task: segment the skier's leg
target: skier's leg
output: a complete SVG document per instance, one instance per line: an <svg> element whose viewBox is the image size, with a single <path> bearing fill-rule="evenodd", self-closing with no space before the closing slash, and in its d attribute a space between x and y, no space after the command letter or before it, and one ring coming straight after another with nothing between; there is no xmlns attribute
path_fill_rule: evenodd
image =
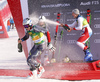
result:
<svg viewBox="0 0 100 82"><path fill-rule="evenodd" d="M87 50L88 49L88 45L87 47L84 43L77 41L76 45L77 44L82 50Z"/></svg>
<svg viewBox="0 0 100 82"><path fill-rule="evenodd" d="M88 47L89 46L85 46L85 42L90 38L88 33L83 33L81 37L77 40L77 44L85 53L85 57L84 58L86 62L88 61L92 61L93 60L92 57L93 57L91 53L89 52Z"/></svg>
<svg viewBox="0 0 100 82"><path fill-rule="evenodd" d="M41 64L44 66L50 63L49 61L48 54L48 50L44 50L41 55Z"/></svg>
<svg viewBox="0 0 100 82"><path fill-rule="evenodd" d="M34 78L32 77L37 77L37 72L36 68L40 65L36 60L37 56L38 56L39 52L37 48L39 46L35 45L34 45L30 51L29 55L27 59L27 64L29 65L30 69L31 73L30 71L29 77Z"/></svg>
<svg viewBox="0 0 100 82"><path fill-rule="evenodd" d="M39 64L38 68L37 66L38 72L38 77L42 77L41 76L44 72L45 70L42 65L44 62L43 63L44 59L44 57L45 51L44 53L45 49L45 44L43 43L44 44L40 44L37 49L38 49L38 50L41 54L41 64Z"/></svg>
<svg viewBox="0 0 100 82"><path fill-rule="evenodd" d="M49 56L48 58L49 52L47 45L48 41L47 42L47 37L45 35L45 41L43 45L43 48L44 50L42 54L44 55L42 56L41 54L43 61L43 65L47 65L49 62L50 64L49 60Z"/></svg>
<svg viewBox="0 0 100 82"><path fill-rule="evenodd" d="M45 70L44 69L41 64L37 61L37 57L41 54L39 53L44 51L44 47L43 44L39 44L41 45L34 45L30 52L29 56L27 60L29 67L30 65L31 71L32 71L36 69L37 69L38 75L39 78Z"/></svg>
<svg viewBox="0 0 100 82"><path fill-rule="evenodd" d="M29 55L28 59L27 60L27 64L29 65L30 69L31 73L30 71L29 78L34 78L35 77L36 79L37 75L37 70L36 69L38 65L39 67L39 63L34 59L36 59L35 55ZM37 51L34 53L39 53Z"/></svg>
<svg viewBox="0 0 100 82"><path fill-rule="evenodd" d="M49 64L49 60L48 55L49 54L47 49L46 48L47 44L43 43L45 44L41 44L38 48L40 52L41 50L41 63L43 66L47 64L48 62Z"/></svg>
<svg viewBox="0 0 100 82"><path fill-rule="evenodd" d="M30 67L30 71L32 71L31 77L41 77L41 76L45 70L44 69L41 64L37 62L36 57L36 55L30 56L32 55L30 55L27 60L28 64ZM38 56L38 52L36 50L37 54Z"/></svg>
<svg viewBox="0 0 100 82"><path fill-rule="evenodd" d="M37 50L33 53L35 54L29 55L29 56L27 60L27 62L29 66L31 71L33 71L35 68L36 70L36 68L39 64L36 59L37 55L38 57L39 51Z"/></svg>
<svg viewBox="0 0 100 82"><path fill-rule="evenodd" d="M46 65L50 63L48 55L49 55L49 50L45 50L44 59L44 65Z"/></svg>

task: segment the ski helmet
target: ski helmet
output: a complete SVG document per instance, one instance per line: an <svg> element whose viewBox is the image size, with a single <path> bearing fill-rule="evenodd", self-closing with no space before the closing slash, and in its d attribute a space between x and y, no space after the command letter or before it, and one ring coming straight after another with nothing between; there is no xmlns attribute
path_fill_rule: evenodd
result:
<svg viewBox="0 0 100 82"><path fill-rule="evenodd" d="M27 28L32 26L32 22L29 18L25 18L23 21L23 25L26 29Z"/></svg>
<svg viewBox="0 0 100 82"><path fill-rule="evenodd" d="M46 20L45 16L40 16L39 18L39 22L45 22Z"/></svg>
<svg viewBox="0 0 100 82"><path fill-rule="evenodd" d="M75 9L71 11L73 12L72 13L78 14L79 16L80 12L79 9Z"/></svg>

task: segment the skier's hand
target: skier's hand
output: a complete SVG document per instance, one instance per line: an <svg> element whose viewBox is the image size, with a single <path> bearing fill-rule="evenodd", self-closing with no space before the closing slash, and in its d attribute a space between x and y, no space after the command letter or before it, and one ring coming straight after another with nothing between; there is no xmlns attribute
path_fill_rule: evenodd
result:
<svg viewBox="0 0 100 82"><path fill-rule="evenodd" d="M19 43L23 42L22 41L19 37L18 42Z"/></svg>
<svg viewBox="0 0 100 82"><path fill-rule="evenodd" d="M62 27L65 25L62 23L59 25Z"/></svg>
<svg viewBox="0 0 100 82"><path fill-rule="evenodd" d="M66 31L70 32L74 29L70 27L69 28L71 29Z"/></svg>
<svg viewBox="0 0 100 82"><path fill-rule="evenodd" d="M51 52L55 51L56 48L50 43L49 42L48 47Z"/></svg>

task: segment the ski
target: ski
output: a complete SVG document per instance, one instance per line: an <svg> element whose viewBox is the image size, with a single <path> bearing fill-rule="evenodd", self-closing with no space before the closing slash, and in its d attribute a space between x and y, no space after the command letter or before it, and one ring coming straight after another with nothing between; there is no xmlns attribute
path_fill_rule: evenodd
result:
<svg viewBox="0 0 100 82"><path fill-rule="evenodd" d="M87 9L87 21L91 27L91 10L89 9ZM88 46L90 51L90 38L86 43L86 46Z"/></svg>
<svg viewBox="0 0 100 82"><path fill-rule="evenodd" d="M57 36L58 30L59 25L56 25L56 27L54 39L54 45L53 43L54 47L56 47L57 40ZM51 62L51 63L55 63L56 61L55 57L54 59L55 52L55 50L52 55ZM58 12L57 17L57 23L59 23L60 17L61 14Z"/></svg>
<svg viewBox="0 0 100 82"><path fill-rule="evenodd" d="M61 37L59 47L58 59L59 61L61 49L61 43L63 39L62 40L63 34L63 29L60 33L60 37L61 35L60 39Z"/></svg>

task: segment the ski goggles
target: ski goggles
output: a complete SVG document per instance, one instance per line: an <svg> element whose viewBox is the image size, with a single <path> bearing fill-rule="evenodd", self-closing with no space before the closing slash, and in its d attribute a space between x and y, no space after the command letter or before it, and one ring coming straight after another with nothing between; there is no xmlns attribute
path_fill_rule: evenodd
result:
<svg viewBox="0 0 100 82"><path fill-rule="evenodd" d="M22 25L26 28L31 27L28 25L27 23L27 25Z"/></svg>

